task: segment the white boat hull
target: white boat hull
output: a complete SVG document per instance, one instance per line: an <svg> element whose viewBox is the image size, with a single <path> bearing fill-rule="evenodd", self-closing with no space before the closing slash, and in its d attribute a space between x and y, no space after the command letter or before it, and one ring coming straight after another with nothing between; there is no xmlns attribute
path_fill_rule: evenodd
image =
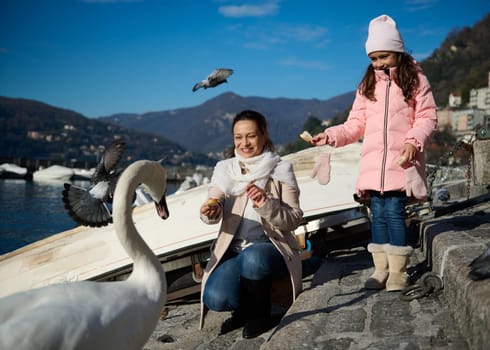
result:
<svg viewBox="0 0 490 350"><path fill-rule="evenodd" d="M74 174L73 169L58 165L54 165L47 168L38 170L33 173L33 181L69 181Z"/></svg>
<svg viewBox="0 0 490 350"><path fill-rule="evenodd" d="M99 228L80 227L57 234L14 251L0 256L0 297L12 294L20 291L57 283L80 280L97 279L113 275L115 271L129 270L132 262L117 240L113 225ZM203 185L178 194L167 197L170 217L164 221L155 214L153 203L134 208L133 219L139 232L157 256L161 258L166 271L190 265L192 251L208 250L211 243L217 236L219 225L206 225L199 219L199 209L207 196L207 185ZM300 203L306 217L331 213L360 207L353 199L354 186L357 176L357 170L360 154L360 144L355 144L338 149L331 149L327 147L313 148L284 157L292 162L296 172L301 193ZM327 185L321 185L309 175L319 152L331 151L331 182ZM297 229L297 233L303 233L305 229L318 229L319 221L317 220Z"/></svg>

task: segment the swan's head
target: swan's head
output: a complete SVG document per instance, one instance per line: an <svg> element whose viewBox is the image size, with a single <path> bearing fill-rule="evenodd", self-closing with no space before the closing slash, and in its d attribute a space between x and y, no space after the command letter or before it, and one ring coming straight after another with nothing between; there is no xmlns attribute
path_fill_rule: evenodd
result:
<svg viewBox="0 0 490 350"><path fill-rule="evenodd" d="M151 197L155 204L156 209L158 214L161 218L165 220L169 217L169 212L168 207L166 201L166 192L167 174L165 168L158 162L149 162L152 168L151 172L151 176L142 184L146 191Z"/></svg>
<svg viewBox="0 0 490 350"><path fill-rule="evenodd" d="M155 202L155 206L158 214L161 218L165 220L166 219L169 217L169 213L166 201L166 198L165 193L159 202Z"/></svg>

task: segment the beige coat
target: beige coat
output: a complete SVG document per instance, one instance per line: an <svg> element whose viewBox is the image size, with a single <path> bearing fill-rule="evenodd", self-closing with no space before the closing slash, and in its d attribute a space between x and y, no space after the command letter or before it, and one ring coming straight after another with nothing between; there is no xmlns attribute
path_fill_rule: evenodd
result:
<svg viewBox="0 0 490 350"><path fill-rule="evenodd" d="M301 222L303 213L299 206L299 189L287 185L271 178L267 184L265 189L268 195L268 201L260 208L256 208L262 219L262 223L267 236L282 255L289 271L289 280L288 287L291 302L294 302L302 287L302 275L301 262L299 254L301 249L298 244L292 231L296 229ZM201 288L201 316L199 329L203 329L205 316L208 310L202 300L203 293L208 278L223 257L234 237L241 222L248 197L244 195L237 197L226 196L218 187L209 187L209 197L218 199L223 208L222 213L223 219L218 236L212 247L212 253L204 272ZM215 224L220 221L221 217L216 220L210 220L204 216L200 216L204 223Z"/></svg>

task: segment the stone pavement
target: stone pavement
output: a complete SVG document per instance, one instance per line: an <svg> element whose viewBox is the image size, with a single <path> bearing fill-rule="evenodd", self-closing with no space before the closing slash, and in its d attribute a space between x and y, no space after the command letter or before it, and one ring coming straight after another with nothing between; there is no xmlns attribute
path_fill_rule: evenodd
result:
<svg viewBox="0 0 490 350"><path fill-rule="evenodd" d="M249 340L241 338L241 329L219 336L220 324L231 314L209 312L203 332L198 330L199 302L176 305L168 305L166 318L160 321L145 349L226 349L230 350L249 349L417 349L487 349L490 342L490 280L472 281L467 277L470 261L490 246L490 202L487 198L483 203L430 220L424 220L420 225L421 243L411 258L409 271L413 284L429 269L443 277L444 290L411 301L400 300L401 292L369 291L363 289L363 282L372 272L372 262L365 248L367 242L361 242L345 248L329 252L315 274L304 280L305 289L287 312L277 327L257 338Z"/></svg>

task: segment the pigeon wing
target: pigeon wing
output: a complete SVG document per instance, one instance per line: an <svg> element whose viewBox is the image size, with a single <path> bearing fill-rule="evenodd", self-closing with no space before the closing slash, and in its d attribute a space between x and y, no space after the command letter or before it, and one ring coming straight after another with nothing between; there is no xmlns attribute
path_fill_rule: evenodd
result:
<svg viewBox="0 0 490 350"><path fill-rule="evenodd" d="M107 206L103 201L92 196L86 189L72 185L68 183L64 183L64 189L62 192L62 198L66 209L73 220L79 224L92 227L98 227L105 226L112 222L112 216Z"/></svg>
<svg viewBox="0 0 490 350"><path fill-rule="evenodd" d="M109 145L105 151L94 172L91 179L91 184L96 184L102 180L106 180L111 172L113 171L120 160L124 151L125 142L121 140L115 140Z"/></svg>
<svg viewBox="0 0 490 350"><path fill-rule="evenodd" d="M221 83L226 81L226 80L233 72L233 70L224 68L214 70L208 77L208 80L211 86L214 86Z"/></svg>
<svg viewBox="0 0 490 350"><path fill-rule="evenodd" d="M112 172L116 167L122 157L123 151L124 153L125 142L121 140L116 140L111 143L107 149L104 154L104 167L108 173Z"/></svg>

